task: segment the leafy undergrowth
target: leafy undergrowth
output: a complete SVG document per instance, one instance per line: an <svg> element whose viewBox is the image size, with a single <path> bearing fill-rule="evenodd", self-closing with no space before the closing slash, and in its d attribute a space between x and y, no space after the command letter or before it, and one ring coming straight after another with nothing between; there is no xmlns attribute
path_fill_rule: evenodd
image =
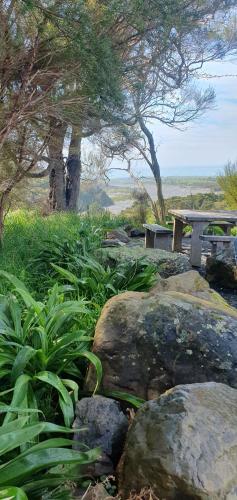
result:
<svg viewBox="0 0 237 500"><path fill-rule="evenodd" d="M25 213L19 211L8 215L4 242L0 257L0 370L1 389L0 398L0 498L25 499L72 499L71 484L80 484L80 466L88 463L98 457L98 450L86 450L82 454L71 449L70 429L74 418L75 402L84 395L83 388L88 362L93 363L97 374L96 392L98 391L102 375L102 367L100 361L91 351L95 325L102 307L110 297L126 290L147 291L156 282L156 271L154 267L141 260L111 268L100 263L96 255L106 231L121 224L121 220L111 219L109 215L79 217L71 214L59 214L43 217L34 212ZM113 392L107 396L127 401L131 405L138 407L143 401L123 393ZM58 467L64 467L60 473Z"/></svg>

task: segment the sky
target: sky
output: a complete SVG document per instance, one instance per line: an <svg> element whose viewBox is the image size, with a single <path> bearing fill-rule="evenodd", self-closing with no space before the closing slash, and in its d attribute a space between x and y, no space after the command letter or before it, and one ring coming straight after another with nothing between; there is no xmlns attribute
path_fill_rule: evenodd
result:
<svg viewBox="0 0 237 500"><path fill-rule="evenodd" d="M160 164L162 176L177 175L215 175L219 173L227 162L237 160L237 60L210 63L203 68L203 73L207 73L210 75L218 75L218 77L205 80L199 80L199 85L203 87L210 86L214 88L216 95L216 99L213 109L206 111L205 114L196 121L189 124L184 131L173 129L161 124L155 123L152 127L155 140L158 147L158 156ZM134 166L134 170L137 174L150 176L149 167L146 167L143 162L139 162ZM114 171L113 177L118 177L118 172ZM222 76L224 75L235 75L233 76Z"/></svg>

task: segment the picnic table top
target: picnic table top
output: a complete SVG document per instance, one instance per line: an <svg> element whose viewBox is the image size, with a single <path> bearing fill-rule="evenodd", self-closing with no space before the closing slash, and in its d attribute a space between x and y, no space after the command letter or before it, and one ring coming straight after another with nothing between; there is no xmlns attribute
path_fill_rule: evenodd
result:
<svg viewBox="0 0 237 500"><path fill-rule="evenodd" d="M205 222L218 221L237 222L237 210L227 211L229 210L210 210L206 211L188 210L172 210L168 210L170 214L184 222Z"/></svg>

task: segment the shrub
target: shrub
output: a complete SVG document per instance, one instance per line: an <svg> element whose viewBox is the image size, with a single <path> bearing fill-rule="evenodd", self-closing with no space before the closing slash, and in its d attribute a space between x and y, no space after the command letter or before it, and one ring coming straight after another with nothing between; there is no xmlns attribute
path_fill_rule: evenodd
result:
<svg viewBox="0 0 237 500"><path fill-rule="evenodd" d="M91 361L95 366L99 384L102 374L102 369L99 359L90 351L91 339L81 327L81 321L88 312L85 303L82 299L78 301L65 300L65 292L67 288L55 284L46 301L42 302L36 301L27 290L23 283L13 276L1 270L0 275L12 283L21 301L13 295L1 298L0 313L0 375L2 379L2 386L7 390L14 389L10 406L25 409L40 409L47 413L53 406L53 411L59 406L63 414L65 425L70 426L73 420L74 414L73 404L78 398L79 385L74 379L79 380L83 378L78 362L81 358ZM5 423L13 419L13 414L8 414L5 418ZM11 393L7 392L4 398L8 398Z"/></svg>

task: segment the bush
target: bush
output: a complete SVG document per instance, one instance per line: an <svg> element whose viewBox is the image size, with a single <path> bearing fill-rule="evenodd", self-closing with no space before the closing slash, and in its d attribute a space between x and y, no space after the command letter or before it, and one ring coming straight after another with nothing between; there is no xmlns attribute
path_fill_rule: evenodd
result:
<svg viewBox="0 0 237 500"><path fill-rule="evenodd" d="M0 268L13 274L23 281L32 292L40 286L38 274L36 283L32 276L32 268L29 267L29 263L32 258L37 258L43 247L45 241L47 241L47 249L51 244L56 248L55 242L67 241L72 247L78 240L80 245L90 251L94 248L98 247L107 230L114 227L121 225L122 219L112 218L109 213L104 211L99 213L91 212L85 216L81 216L71 213L57 213L44 217L35 211L29 211L20 210L9 213L6 219L3 246L0 252ZM4 293L8 291L9 287L5 281L0 281L0 293Z"/></svg>
<svg viewBox="0 0 237 500"><path fill-rule="evenodd" d="M99 359L90 351L91 339L83 329L83 318L88 312L85 303L82 299L77 301L65 300L66 288L55 284L46 301L40 302L35 301L22 282L1 270L0 275L12 283L16 293L21 298L21 302L13 295L1 298L0 309L0 359L2 386L7 391L13 390L11 402L7 400L11 393L7 392L5 398L12 407L40 410L48 417L51 410L56 415L58 407L62 410L65 426L71 426L74 416L74 404L78 397L79 386L78 382L83 379L78 361L82 358L88 360L93 363L96 369L99 384L102 374L102 368ZM12 413L5 417L5 422L11 421L14 417ZM33 418L39 418L39 414L35 413Z"/></svg>

